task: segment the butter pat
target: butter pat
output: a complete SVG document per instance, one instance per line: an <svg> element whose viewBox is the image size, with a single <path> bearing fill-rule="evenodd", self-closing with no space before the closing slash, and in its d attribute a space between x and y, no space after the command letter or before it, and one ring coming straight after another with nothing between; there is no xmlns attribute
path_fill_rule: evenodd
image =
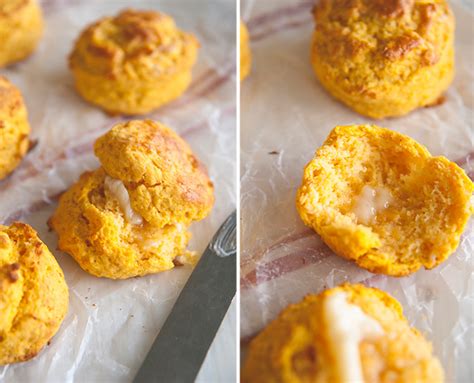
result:
<svg viewBox="0 0 474 383"><path fill-rule="evenodd" d="M365 224L369 224L376 217L377 213L388 207L392 200L392 196L389 190L382 187L374 188L367 185L363 187L363 188L354 205L353 211L357 218L358 222Z"/></svg>
<svg viewBox="0 0 474 383"><path fill-rule="evenodd" d="M328 297L325 302L324 311L324 317L328 327L328 335L332 352L335 357L337 374L340 382L349 382L360 383L364 382L359 349L359 345L362 340L376 338L380 336L384 333L382 328L378 322L366 314L356 305L347 302L346 295L344 292L336 292Z"/></svg>
<svg viewBox="0 0 474 383"><path fill-rule="evenodd" d="M126 220L130 223L134 225L138 225L142 224L143 220L141 216L132 209L130 202L130 198L127 190L125 186L122 181L113 178L107 175L104 182L105 186L111 194L115 196L119 203L121 209L125 216Z"/></svg>

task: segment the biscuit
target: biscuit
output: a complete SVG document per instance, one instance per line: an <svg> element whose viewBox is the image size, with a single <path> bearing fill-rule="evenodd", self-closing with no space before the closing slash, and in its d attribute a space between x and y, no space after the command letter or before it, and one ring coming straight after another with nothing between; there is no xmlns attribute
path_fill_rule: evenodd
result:
<svg viewBox="0 0 474 383"><path fill-rule="evenodd" d="M57 332L67 312L68 306L68 290L63 273L56 260L44 243L39 239L37 233L28 225L21 223L14 223L8 227L0 225L0 365L24 361L33 358Z"/></svg>
<svg viewBox="0 0 474 383"><path fill-rule="evenodd" d="M209 213L214 201L213 186L207 175L205 168L198 161L187 144L175 132L163 125L149 120L120 123L96 141L94 148L102 166L95 171L84 173L76 184L61 196L57 210L49 221L50 226L58 233L60 249L70 254L84 270L98 277L121 279L169 270L177 264L193 263L193 256L185 249L191 234L187 230L192 221L200 220Z"/></svg>
<svg viewBox="0 0 474 383"><path fill-rule="evenodd" d="M309 295L302 301L288 307L255 338L251 341L242 372L242 383L288 382L343 383L351 381L380 382L417 382L421 383L442 382L444 373L439 361L432 353L431 344L415 329L410 327L402 312L402 308L398 301L383 291L358 285L345 284L339 287L327 290L318 295Z"/></svg>
<svg viewBox="0 0 474 383"><path fill-rule="evenodd" d="M169 128L159 123L149 120L142 121L130 121L124 124L119 124L97 140L94 146L95 153L107 173L112 177L122 181L130 194L131 206L147 221L153 225L161 227L172 222L180 222L187 224L204 218L209 213L214 201L213 186L208 177L206 170L195 157L187 143Z"/></svg>
<svg viewBox="0 0 474 383"><path fill-rule="evenodd" d="M305 168L302 183L298 191L296 205L303 222L317 232L328 246L337 254L355 262L360 266L372 272L396 276L403 276L417 271L421 267L432 269L448 258L455 250L459 243L461 235L473 211L470 199L474 189L474 185L461 168L444 157L432 157L425 147L405 135L372 125L337 126Z"/></svg>
<svg viewBox="0 0 474 383"><path fill-rule="evenodd" d="M174 259L184 253L190 236L184 223L170 224L160 228L145 222L138 224L131 222L124 213L118 198L105 183L106 174L103 167L95 171L84 173L77 182L62 196L57 210L50 223L59 236L59 248L63 251L71 254L84 270L95 276L116 279L121 279L169 270L174 267Z"/></svg>
<svg viewBox="0 0 474 383"><path fill-rule="evenodd" d="M29 141L30 127L28 122L27 111L20 91L4 77L0 76L0 179L4 178L16 168L26 153L29 147Z"/></svg>
<svg viewBox="0 0 474 383"><path fill-rule="evenodd" d="M126 10L113 17L106 17L89 26L79 37L69 58L70 68L74 76L76 89L84 99L112 114L134 115L147 113L177 98L184 92L191 82L191 70L197 58L199 43L195 36L184 32L177 28L172 18L159 12L147 11Z"/></svg>
<svg viewBox="0 0 474 383"><path fill-rule="evenodd" d="M241 20L240 25L240 80L243 80L249 75L251 66L251 52L249 44L249 34L246 26Z"/></svg>
<svg viewBox="0 0 474 383"><path fill-rule="evenodd" d="M9 0L0 2L0 68L24 59L34 51L43 33L43 20L41 10L36 0Z"/></svg>
<svg viewBox="0 0 474 383"><path fill-rule="evenodd" d="M333 96L361 114L374 118L401 116L417 108L436 103L451 83L454 75L454 18L446 0L413 1L399 0L321 0L314 10L315 27L312 46L312 64L315 72L321 83Z"/></svg>

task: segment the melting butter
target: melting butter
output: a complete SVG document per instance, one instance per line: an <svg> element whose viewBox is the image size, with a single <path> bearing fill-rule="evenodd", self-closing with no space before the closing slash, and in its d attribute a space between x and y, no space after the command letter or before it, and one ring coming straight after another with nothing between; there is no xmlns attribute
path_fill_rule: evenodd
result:
<svg viewBox="0 0 474 383"><path fill-rule="evenodd" d="M369 224L374 219L378 212L388 207L392 200L392 195L388 189L381 187L373 188L365 184L353 207L353 211L357 218L358 222L365 224Z"/></svg>
<svg viewBox="0 0 474 383"><path fill-rule="evenodd" d="M107 175L104 182L105 186L109 191L112 194L117 198L120 207L125 216L126 220L130 223L134 225L138 225L142 224L143 220L139 214L134 211L130 203L130 198L127 190L125 186L122 181L113 178Z"/></svg>
<svg viewBox="0 0 474 383"><path fill-rule="evenodd" d="M384 334L381 324L363 312L359 306L349 303L345 292L336 292L327 298L324 305L324 315L328 328L328 333L331 349L336 359L336 370L338 374L340 382L353 382L362 383L364 381L359 350L359 344L362 340L376 338Z"/></svg>

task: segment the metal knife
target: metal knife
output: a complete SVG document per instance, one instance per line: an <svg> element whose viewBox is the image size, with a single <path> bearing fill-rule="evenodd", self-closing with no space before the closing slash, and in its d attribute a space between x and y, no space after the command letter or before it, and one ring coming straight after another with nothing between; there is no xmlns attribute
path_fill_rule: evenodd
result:
<svg viewBox="0 0 474 383"><path fill-rule="evenodd" d="M181 383L194 382L218 329L236 292L236 215L235 210L226 220L215 235L199 261L182 291L134 380L135 383L144 383L153 382L168 383L177 382Z"/></svg>

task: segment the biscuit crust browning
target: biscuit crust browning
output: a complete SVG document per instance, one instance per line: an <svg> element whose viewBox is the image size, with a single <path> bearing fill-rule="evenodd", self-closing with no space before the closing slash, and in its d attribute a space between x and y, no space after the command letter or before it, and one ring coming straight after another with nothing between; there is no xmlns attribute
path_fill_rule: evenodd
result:
<svg viewBox="0 0 474 383"><path fill-rule="evenodd" d="M369 271L396 276L403 276L414 272L423 266L428 269L434 268L449 257L459 244L460 237L472 213L470 199L474 189L473 184L462 169L444 157L432 157L425 147L408 137L393 131L372 125L337 126L330 134L325 142L305 168L302 184L297 193L297 209L305 224L315 230L335 253L356 263ZM383 190L390 198L377 210L374 201L369 200L369 209L376 209L367 216L360 216L358 202L366 192L366 188L376 191Z"/></svg>
<svg viewBox="0 0 474 383"><path fill-rule="evenodd" d="M193 263L193 255L185 250L190 237L188 228L192 221L202 219L209 213L214 201L213 186L204 167L200 164L185 141L167 127L154 121L131 121L117 125L96 141L94 150L102 166L95 171L84 173L76 184L61 196L58 208L49 221L50 226L58 233L60 249L72 255L82 268L95 276L121 279L169 270L178 264Z"/></svg>
<svg viewBox="0 0 474 383"><path fill-rule="evenodd" d="M151 120L137 120L117 125L97 140L94 147L95 153L105 170L110 176L123 182L129 193L132 207L147 221L156 226L161 226L175 222L180 222L187 225L193 221L203 219L209 213L214 201L213 186L204 167L192 152L188 144L172 130L164 125Z"/></svg>
<svg viewBox="0 0 474 383"><path fill-rule="evenodd" d="M109 113L130 115L147 113L180 96L191 83L191 70L196 60L199 46L198 41L194 35L186 33L178 29L172 18L162 13L149 11L125 10L114 17L106 17L89 26L79 37L69 58L69 64L75 79L76 89L84 99L100 107Z"/></svg>
<svg viewBox="0 0 474 383"><path fill-rule="evenodd" d="M435 104L451 83L454 75L454 18L446 1L396 0L385 1L371 0L324 0L319 2L314 11L316 26L313 36L312 53L312 64L315 72L321 83L333 96L361 114L374 118L400 116L420 107Z"/></svg>
<svg viewBox="0 0 474 383"><path fill-rule="evenodd" d="M8 227L0 225L0 365L24 361L33 358L57 332L66 314L68 307L68 290L62 270L44 243L38 238L37 234L30 226L20 223L14 223Z"/></svg>

